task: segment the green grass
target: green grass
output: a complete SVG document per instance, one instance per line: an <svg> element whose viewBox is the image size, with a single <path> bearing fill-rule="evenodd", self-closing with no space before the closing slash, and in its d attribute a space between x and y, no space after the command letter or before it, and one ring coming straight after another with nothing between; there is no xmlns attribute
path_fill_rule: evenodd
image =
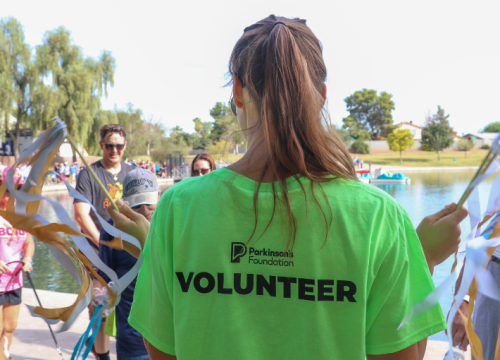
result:
<svg viewBox="0 0 500 360"><path fill-rule="evenodd" d="M441 161L438 161L438 156L436 152L417 151L409 152L403 152L403 166L426 167L435 167L454 166L458 167L465 166L479 166L487 153L487 150L476 150L472 152L467 152L467 157L464 156L464 152L452 151L440 152ZM351 154L351 157L358 156L358 158L363 160L366 166L370 160L373 164L382 165L400 165L399 152L394 152L390 153L361 155L355 154Z"/></svg>
<svg viewBox="0 0 500 360"><path fill-rule="evenodd" d="M479 166L487 153L487 150L475 150L471 152L467 152L467 157L464 156L464 152L452 151L440 152L441 160L438 162L438 157L436 152L415 151L407 152L403 152L403 166L426 167L431 167L454 166L458 167L467 166ZM373 164L380 165L393 165L400 166L399 156L399 152L390 152L392 153L372 154L365 155L355 154L351 154L352 157L357 156L364 161L365 166L370 160ZM225 162L232 163L238 161L244 154L229 154L223 157L211 154L216 162L222 158ZM196 155L186 155L185 162L190 164ZM148 156L139 156L134 158L138 161L143 160L149 160ZM455 163L453 160L455 157Z"/></svg>

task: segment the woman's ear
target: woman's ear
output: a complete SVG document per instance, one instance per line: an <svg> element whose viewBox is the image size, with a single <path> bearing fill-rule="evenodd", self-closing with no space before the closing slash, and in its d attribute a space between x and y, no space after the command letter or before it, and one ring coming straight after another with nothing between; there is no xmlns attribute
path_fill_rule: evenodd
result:
<svg viewBox="0 0 500 360"><path fill-rule="evenodd" d="M327 87L325 83L323 83L322 86L321 93L322 97L326 100L327 96Z"/></svg>
<svg viewBox="0 0 500 360"><path fill-rule="evenodd" d="M242 108L243 106L243 87L241 82L239 78L234 74L232 75L233 83L233 97L235 104L238 108Z"/></svg>

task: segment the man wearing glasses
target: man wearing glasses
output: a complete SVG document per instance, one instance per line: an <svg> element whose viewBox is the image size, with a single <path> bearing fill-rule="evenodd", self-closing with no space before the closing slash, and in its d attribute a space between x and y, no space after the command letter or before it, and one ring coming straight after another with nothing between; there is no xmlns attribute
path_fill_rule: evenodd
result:
<svg viewBox="0 0 500 360"><path fill-rule="evenodd" d="M125 177L134 167L123 162L121 160L126 147L126 133L123 127L118 124L110 124L103 126L100 130L101 139L100 145L103 152L103 156L101 160L97 161L90 165L99 179L106 188L113 199L117 200L122 198L123 190L123 182ZM111 204L87 170L83 169L79 174L76 189L81 194L95 207L100 216L107 220L110 218L106 210ZM99 235L101 227L90 207L87 203L75 199L74 206L75 218L85 234L89 235L95 248L98 249L99 245Z"/></svg>
<svg viewBox="0 0 500 360"><path fill-rule="evenodd" d="M104 126L100 130L100 145L103 152L103 156L101 160L97 161L90 165L99 179L106 188L108 192L115 201L122 198L123 190L123 184L125 177L134 167L121 161L123 155L126 147L126 133L124 128L118 124L109 124ZM111 205L109 201L86 168L80 171L77 181L76 190L86 198L94 207L99 215L106 220L110 219L106 208ZM89 204L75 199L74 204L75 219L78 223L85 234L91 237L90 243L98 253L101 226L91 208ZM109 340L102 342L96 340L93 351L97 358L101 360L105 359L109 359ZM99 331L100 333L104 331L104 325ZM102 337L98 337L98 339L105 339Z"/></svg>

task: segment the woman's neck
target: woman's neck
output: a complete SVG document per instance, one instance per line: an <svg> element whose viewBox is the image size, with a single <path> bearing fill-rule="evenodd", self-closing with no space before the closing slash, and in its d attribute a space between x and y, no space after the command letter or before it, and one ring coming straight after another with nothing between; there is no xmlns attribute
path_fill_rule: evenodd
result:
<svg viewBox="0 0 500 360"><path fill-rule="evenodd" d="M240 125L242 133L247 141L247 150L243 157L235 163L228 166L229 169L256 181L268 182L277 181L274 172L266 168L269 162L270 157L269 150L265 141L265 137L260 125L260 111L257 105L250 96L246 90L242 92L244 101L242 107L238 109L238 121ZM265 175L263 173L265 169Z"/></svg>
<svg viewBox="0 0 500 360"><path fill-rule="evenodd" d="M280 180L276 176L275 172L269 168L265 167L269 165L270 155L267 146L263 140L263 135L255 133L256 134L248 134L247 150L243 157L236 162L228 166L229 169L247 177L255 181L268 182L272 182Z"/></svg>

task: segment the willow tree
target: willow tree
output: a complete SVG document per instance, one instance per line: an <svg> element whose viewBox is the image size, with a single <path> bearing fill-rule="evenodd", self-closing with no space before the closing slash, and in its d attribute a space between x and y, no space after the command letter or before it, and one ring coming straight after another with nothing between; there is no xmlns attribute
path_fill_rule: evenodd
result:
<svg viewBox="0 0 500 360"><path fill-rule="evenodd" d="M100 120L101 97L107 94L108 86L114 86L115 61L109 52L103 51L97 60L84 56L81 49L72 42L69 32L65 28L61 27L45 34L41 45L37 47L36 52L37 63L45 81L52 81L51 89L53 97L48 97L50 103L45 105L53 109L53 115L46 111L43 116L50 117L57 115L66 123L68 131L73 137L77 143L82 144L86 143L91 133L96 130L93 126L96 121ZM75 151L73 157L76 162Z"/></svg>
<svg viewBox="0 0 500 360"><path fill-rule="evenodd" d="M5 131L11 138L13 142L13 153L17 161L19 157L19 143L21 132L25 127L31 129L33 137L41 124L36 117L34 112L35 104L40 103L45 96L44 92L45 88L40 78L38 70L33 58L31 48L25 41L23 27L16 19L12 18L0 19L0 109L3 110L2 114L4 118L0 120L5 122ZM10 113L12 113L16 119L15 123L9 123Z"/></svg>

